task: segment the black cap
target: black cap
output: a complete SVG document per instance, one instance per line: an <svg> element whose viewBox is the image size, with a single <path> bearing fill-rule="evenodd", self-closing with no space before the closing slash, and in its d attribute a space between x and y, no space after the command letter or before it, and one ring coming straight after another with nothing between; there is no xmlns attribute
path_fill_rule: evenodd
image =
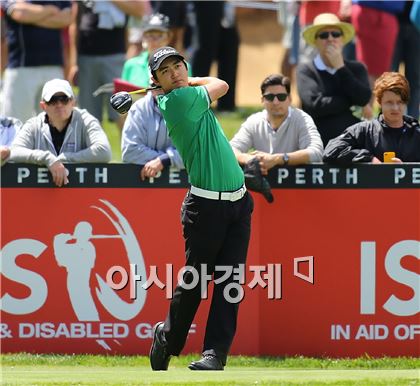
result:
<svg viewBox="0 0 420 386"><path fill-rule="evenodd" d="M167 47L162 47L156 50L150 55L149 62L149 67L151 72L158 70L163 61L168 58L172 56L178 57L180 60L185 61L184 57L177 51L172 47L166 46Z"/></svg>

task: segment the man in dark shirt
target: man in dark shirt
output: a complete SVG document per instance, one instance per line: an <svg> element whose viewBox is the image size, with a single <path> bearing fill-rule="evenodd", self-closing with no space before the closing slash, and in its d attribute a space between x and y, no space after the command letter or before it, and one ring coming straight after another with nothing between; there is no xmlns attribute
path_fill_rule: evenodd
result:
<svg viewBox="0 0 420 386"><path fill-rule="evenodd" d="M7 0L0 3L5 14L8 57L7 67L4 73L3 96L1 107L1 114L5 116L12 116L25 121L40 111L39 106L39 101L43 84L52 78L63 78L63 62L61 34L61 29L71 25L71 1L25 1Z"/></svg>
<svg viewBox="0 0 420 386"><path fill-rule="evenodd" d="M319 54L309 63L303 63L298 66L297 73L298 92L302 102L302 109L313 118L325 146L329 140L341 134L345 128L360 121L353 115L352 106L365 106L369 102L371 95L367 71L361 62L344 60L342 51L344 45L354 37L354 27L348 23L341 22L336 15L329 13L323 13L314 18L314 23L304 30L303 37L308 44L317 48Z"/></svg>
<svg viewBox="0 0 420 386"><path fill-rule="evenodd" d="M77 57L70 57L70 72L69 79L76 84L76 75L79 88L78 102L81 108L86 109L100 121L102 121L104 96L109 100L110 94L106 94L93 98L92 93L103 84L112 82L114 78L120 77L125 59L126 47L125 43L126 28L128 16L142 17L145 12L147 3L141 0L124 1L82 1L74 2L73 9L76 19L71 28L70 40L71 50L73 54L77 53ZM108 116L112 122L118 120L118 115L109 105Z"/></svg>
<svg viewBox="0 0 420 386"><path fill-rule="evenodd" d="M323 159L326 162L343 166L363 162L371 162L376 165L385 162L397 163L410 162L420 162L420 126L418 120L404 114L409 100L410 88L407 79L402 75L396 72L384 72L376 81L374 87L374 93L382 112L377 119L361 122L346 129L343 134L331 140L325 150Z"/></svg>

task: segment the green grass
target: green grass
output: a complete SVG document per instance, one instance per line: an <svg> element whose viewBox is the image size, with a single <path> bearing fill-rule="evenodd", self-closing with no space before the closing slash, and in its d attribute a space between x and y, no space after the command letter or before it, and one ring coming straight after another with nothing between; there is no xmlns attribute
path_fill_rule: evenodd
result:
<svg viewBox="0 0 420 386"><path fill-rule="evenodd" d="M150 370L148 358L143 356L117 356L5 354L1 356L2 362L2 384L9 385L165 385L331 385L420 385L420 358L383 358L375 359L368 357L353 359L322 359L298 357L288 358L231 356L224 372L194 372L186 368L190 361L197 358L195 354L172 359L168 372L154 372Z"/></svg>
<svg viewBox="0 0 420 386"><path fill-rule="evenodd" d="M228 139L231 139L236 132L249 115L259 110L259 107L249 107L245 108L240 108L236 111L231 113L216 114L226 135ZM113 155L112 162L121 162L121 148L120 144L121 138L121 132L116 123L109 122L106 118L102 123L104 129L107 135L111 145Z"/></svg>

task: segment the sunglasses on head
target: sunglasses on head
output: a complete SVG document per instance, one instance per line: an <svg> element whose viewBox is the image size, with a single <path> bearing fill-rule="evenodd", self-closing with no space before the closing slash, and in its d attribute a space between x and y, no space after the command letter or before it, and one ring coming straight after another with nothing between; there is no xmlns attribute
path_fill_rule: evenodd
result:
<svg viewBox="0 0 420 386"><path fill-rule="evenodd" d="M330 35L334 38L338 38L342 36L344 34L340 31L326 31L319 33L317 36L317 38L324 40L328 39Z"/></svg>
<svg viewBox="0 0 420 386"><path fill-rule="evenodd" d="M62 104L66 104L72 99L65 95L57 95L59 96L55 96L51 97L50 101L46 102L49 105L54 105L61 101Z"/></svg>
<svg viewBox="0 0 420 386"><path fill-rule="evenodd" d="M288 95L287 93L282 93L274 94L270 93L268 94L264 94L263 97L265 99L268 101L273 102L276 97L281 102L285 101L287 99Z"/></svg>

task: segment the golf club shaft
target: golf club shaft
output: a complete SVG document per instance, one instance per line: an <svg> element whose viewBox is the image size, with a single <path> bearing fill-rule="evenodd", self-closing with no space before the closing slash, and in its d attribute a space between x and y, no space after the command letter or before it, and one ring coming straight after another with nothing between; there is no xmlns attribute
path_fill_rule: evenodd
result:
<svg viewBox="0 0 420 386"><path fill-rule="evenodd" d="M130 94L136 94L145 93L149 91L160 89L160 87L148 87L150 88L145 88L129 92L127 93Z"/></svg>

